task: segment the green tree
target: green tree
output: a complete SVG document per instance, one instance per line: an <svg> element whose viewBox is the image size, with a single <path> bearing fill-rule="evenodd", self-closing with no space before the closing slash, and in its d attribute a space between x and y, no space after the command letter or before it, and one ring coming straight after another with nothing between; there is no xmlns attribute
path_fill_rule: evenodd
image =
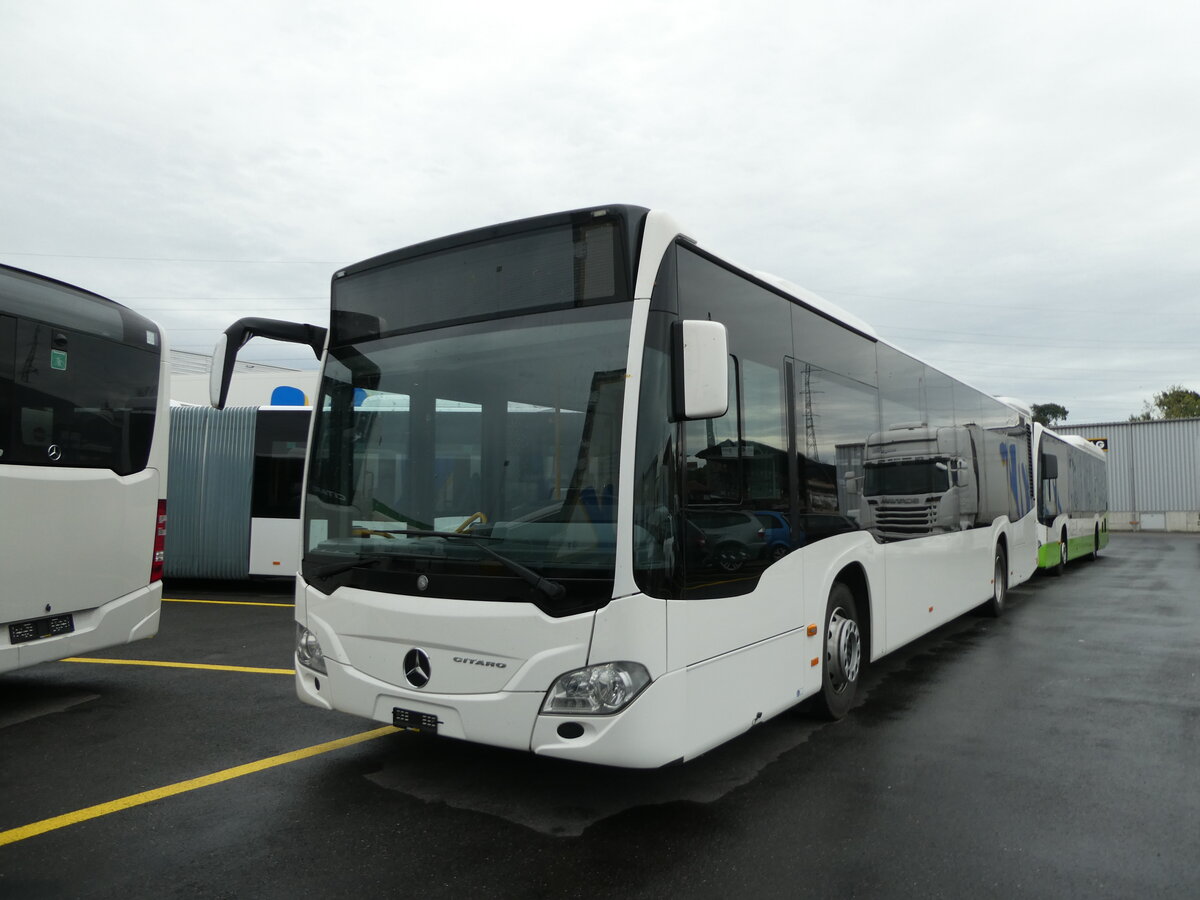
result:
<svg viewBox="0 0 1200 900"><path fill-rule="evenodd" d="M1060 421L1065 422L1070 412L1064 407L1056 403L1036 404L1030 405L1034 421L1046 426L1057 425Z"/></svg>
<svg viewBox="0 0 1200 900"><path fill-rule="evenodd" d="M1152 401L1145 402L1143 412L1130 416L1130 421L1147 421L1157 419L1174 419L1200 417L1200 393L1174 384L1166 390L1156 394Z"/></svg>

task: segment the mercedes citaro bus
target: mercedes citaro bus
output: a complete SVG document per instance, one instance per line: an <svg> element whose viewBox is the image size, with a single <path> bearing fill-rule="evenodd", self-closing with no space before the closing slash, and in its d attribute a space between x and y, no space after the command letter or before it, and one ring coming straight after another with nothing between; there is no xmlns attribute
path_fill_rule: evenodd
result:
<svg viewBox="0 0 1200 900"><path fill-rule="evenodd" d="M1009 589L1036 569L1038 533L1028 413L959 382L879 339L870 327L799 286L731 264L662 213L632 206L606 206L494 225L406 247L334 273L329 328L251 318L234 324L219 343L213 374L213 405L222 405L236 351L255 334L309 344L323 361L305 474L301 567L296 589L296 686L303 701L415 730L568 759L649 768L692 758L807 699L825 716L841 718L852 705L866 664L971 609L1002 613ZM931 462L930 473L948 486L972 480L993 485L986 511L898 534L873 527L888 511L864 515L867 441L883 431L961 427L980 438L976 453ZM905 466L905 447L894 443L890 464ZM896 498L915 513L925 497ZM804 527L827 518L839 528Z"/></svg>

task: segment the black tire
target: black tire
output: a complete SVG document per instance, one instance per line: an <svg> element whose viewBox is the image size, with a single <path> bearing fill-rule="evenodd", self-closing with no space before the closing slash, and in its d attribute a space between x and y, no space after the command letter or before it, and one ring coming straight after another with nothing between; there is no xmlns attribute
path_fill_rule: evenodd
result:
<svg viewBox="0 0 1200 900"><path fill-rule="evenodd" d="M845 716L854 703L864 664L863 648L855 598L848 585L837 583L831 589L824 620L824 657L822 661L822 687L816 698L815 710L821 717L831 720L839 720Z"/></svg>
<svg viewBox="0 0 1200 900"><path fill-rule="evenodd" d="M1052 574L1056 577L1061 577L1065 572L1067 562L1068 552L1067 531L1064 529L1061 534L1059 557L1059 562L1052 568Z"/></svg>
<svg viewBox="0 0 1200 900"><path fill-rule="evenodd" d="M748 549L742 544L734 541L730 541L716 547L713 553L714 562L722 570L730 573L738 571L745 564L749 557Z"/></svg>
<svg viewBox="0 0 1200 900"><path fill-rule="evenodd" d="M1003 615L1007 604L1008 578L1007 552L1003 546L997 545L994 556L993 589L992 596L982 607L984 613L993 618L998 618Z"/></svg>
<svg viewBox="0 0 1200 900"><path fill-rule="evenodd" d="M1091 555L1091 561L1097 561L1100 556L1100 541L1101 539L1099 526L1097 526L1094 531L1094 538L1093 549Z"/></svg>

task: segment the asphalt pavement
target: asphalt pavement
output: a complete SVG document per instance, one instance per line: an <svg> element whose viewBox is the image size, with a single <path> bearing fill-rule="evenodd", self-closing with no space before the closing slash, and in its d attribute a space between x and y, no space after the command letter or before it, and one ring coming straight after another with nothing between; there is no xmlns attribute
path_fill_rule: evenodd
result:
<svg viewBox="0 0 1200 900"><path fill-rule="evenodd" d="M293 628L289 584L169 583L158 638L0 676L0 898L217 897L726 897L730 895L838 897L1200 897L1200 535L1115 534L1101 560L1073 562L1063 578L1039 577L1011 592L1008 614L998 620L964 616L871 667L860 702L846 720L831 725L792 711L687 765L647 772L589 767L380 728L378 724L300 705L290 675Z"/></svg>

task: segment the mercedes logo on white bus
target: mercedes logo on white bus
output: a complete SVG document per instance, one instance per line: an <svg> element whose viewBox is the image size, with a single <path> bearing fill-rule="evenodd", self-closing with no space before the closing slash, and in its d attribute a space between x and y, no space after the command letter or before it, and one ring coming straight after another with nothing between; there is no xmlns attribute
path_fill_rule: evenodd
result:
<svg viewBox="0 0 1200 900"><path fill-rule="evenodd" d="M47 449L47 456L53 461L59 461L62 456L62 452L57 444L51 444Z"/></svg>
<svg viewBox="0 0 1200 900"><path fill-rule="evenodd" d="M405 655L403 662L404 674L407 681L415 688L422 688L427 685L431 677L431 664L428 656L423 650L414 648Z"/></svg>

